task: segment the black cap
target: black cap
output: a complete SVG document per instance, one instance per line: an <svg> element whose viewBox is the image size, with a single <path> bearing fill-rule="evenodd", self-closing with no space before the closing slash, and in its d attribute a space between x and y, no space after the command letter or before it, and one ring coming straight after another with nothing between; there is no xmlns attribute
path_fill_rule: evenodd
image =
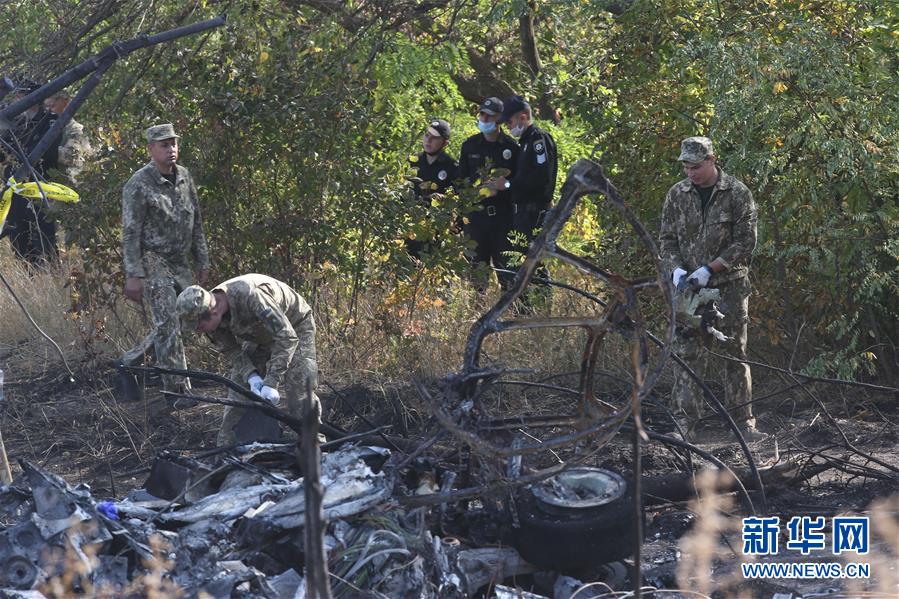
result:
<svg viewBox="0 0 899 599"><path fill-rule="evenodd" d="M480 104L479 111L488 114L492 116L502 114L504 106L503 102L498 97L488 97Z"/></svg>
<svg viewBox="0 0 899 599"><path fill-rule="evenodd" d="M432 119L429 123L427 131L432 135L435 135L441 137L446 140L450 140L450 125L445 119Z"/></svg>
<svg viewBox="0 0 899 599"><path fill-rule="evenodd" d="M531 106L527 102L521 95L515 95L508 98L504 103L504 108L500 119L500 123L505 123L514 115Z"/></svg>
<svg viewBox="0 0 899 599"><path fill-rule="evenodd" d="M41 87L40 84L33 80L20 74L14 74L11 79L13 84L13 92L21 94L29 94Z"/></svg>

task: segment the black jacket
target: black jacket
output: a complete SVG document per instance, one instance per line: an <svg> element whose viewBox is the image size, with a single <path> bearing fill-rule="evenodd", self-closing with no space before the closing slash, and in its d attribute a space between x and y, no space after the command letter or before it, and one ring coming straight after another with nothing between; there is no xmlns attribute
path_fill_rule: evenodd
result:
<svg viewBox="0 0 899 599"><path fill-rule="evenodd" d="M511 174L507 178L514 177L520 151L518 143L511 137L501 132L495 142L488 141L481 132L472 136L463 142L460 152L459 165L459 177L470 185L480 178L479 170L489 162L492 168L505 168L510 170ZM481 204L485 206L511 206L511 194L507 191L502 191L491 197L482 199Z"/></svg>
<svg viewBox="0 0 899 599"><path fill-rule="evenodd" d="M427 160L427 155L423 152L419 153L417 157L417 177L423 181L415 184L415 192L416 198L423 199L434 193L443 193L458 179L458 168L456 162L442 150L433 163L429 164ZM437 184L437 189L430 189L428 183L433 183Z"/></svg>
<svg viewBox="0 0 899 599"><path fill-rule="evenodd" d="M34 149L56 120L56 116L41 107L34 117L26 119L24 115L20 115L14 125L14 133L26 155ZM61 133L49 147L39 161L32 165L40 176L45 177L50 169L58 168L58 150L61 139ZM8 168L6 176L11 175L14 169ZM27 176L28 181L33 178L30 172Z"/></svg>
<svg viewBox="0 0 899 599"><path fill-rule="evenodd" d="M552 136L534 125L530 125L519 139L520 152L509 190L518 210L546 210L551 205L556 183L558 164L557 148Z"/></svg>

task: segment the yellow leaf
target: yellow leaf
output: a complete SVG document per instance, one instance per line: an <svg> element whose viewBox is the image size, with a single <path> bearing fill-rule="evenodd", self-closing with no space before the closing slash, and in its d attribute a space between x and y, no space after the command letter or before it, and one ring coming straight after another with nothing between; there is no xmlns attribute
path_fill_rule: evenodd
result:
<svg viewBox="0 0 899 599"><path fill-rule="evenodd" d="M778 81L774 84L773 88L773 92L775 95L783 92L787 90L787 86L784 82L780 81Z"/></svg>
<svg viewBox="0 0 899 599"><path fill-rule="evenodd" d="M413 154L409 156L409 161L413 163L417 163L419 159L417 155Z"/></svg>
<svg viewBox="0 0 899 599"><path fill-rule="evenodd" d="M470 221L468 217L467 216L463 216L462 221L464 222L462 223L466 225L470 224Z"/></svg>
<svg viewBox="0 0 899 599"><path fill-rule="evenodd" d="M863 143L867 151L872 154L878 154L882 153L882 151L877 144L870 140L865 140Z"/></svg>
<svg viewBox="0 0 899 599"><path fill-rule="evenodd" d="M491 193L491 190L485 187L486 188L481 188L478 193L479 193L479 196L484 197L490 197Z"/></svg>
<svg viewBox="0 0 899 599"><path fill-rule="evenodd" d="M262 51L260 54L259 58L260 62L266 62L269 58L269 53L266 51Z"/></svg>

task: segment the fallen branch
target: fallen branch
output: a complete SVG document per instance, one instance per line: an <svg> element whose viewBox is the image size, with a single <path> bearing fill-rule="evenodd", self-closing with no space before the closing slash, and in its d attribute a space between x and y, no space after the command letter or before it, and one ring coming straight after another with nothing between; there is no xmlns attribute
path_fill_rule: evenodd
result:
<svg viewBox="0 0 899 599"><path fill-rule="evenodd" d="M801 378L808 381L828 384L850 386L873 390L887 393L891 393L899 395L899 388L847 380L817 377L806 375L760 362L736 358L709 351L710 354L720 358L763 368L784 374L796 378Z"/></svg>
<svg viewBox="0 0 899 599"><path fill-rule="evenodd" d="M682 474L651 476L643 478L645 505L657 505L662 503L687 501L698 497L701 489L697 485L696 477L691 473ZM789 461L759 471L764 484L768 487L783 487L797 484L834 467L832 464L811 464L806 466L797 461ZM751 470L745 469L735 473L728 470L731 476L720 476L716 478L716 486L712 490L716 493L744 492L746 486L753 490L753 478ZM748 481L745 485L740 481Z"/></svg>

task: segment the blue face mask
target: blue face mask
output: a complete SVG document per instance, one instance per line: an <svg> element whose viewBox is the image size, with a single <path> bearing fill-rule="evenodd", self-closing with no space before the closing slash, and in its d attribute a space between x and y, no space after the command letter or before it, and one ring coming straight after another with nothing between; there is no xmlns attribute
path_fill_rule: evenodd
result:
<svg viewBox="0 0 899 599"><path fill-rule="evenodd" d="M496 123L491 121L487 122L482 121L479 119L477 123L479 130L483 133L490 133L495 132L497 128Z"/></svg>

